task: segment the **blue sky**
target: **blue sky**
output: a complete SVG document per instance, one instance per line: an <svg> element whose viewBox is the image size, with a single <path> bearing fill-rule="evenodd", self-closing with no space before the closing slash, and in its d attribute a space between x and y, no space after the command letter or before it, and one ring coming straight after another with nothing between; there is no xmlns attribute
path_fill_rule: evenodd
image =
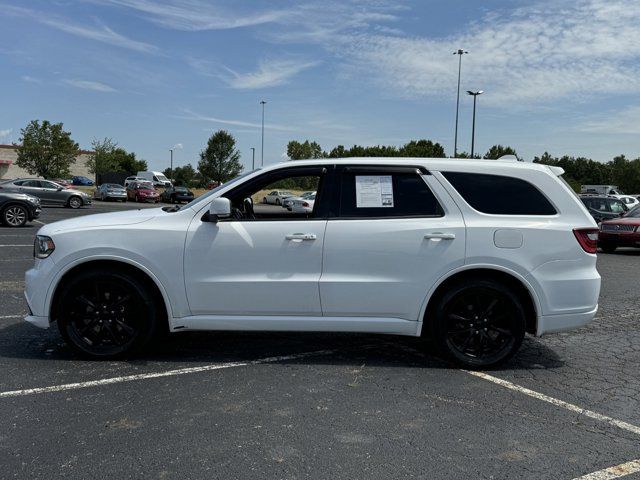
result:
<svg viewBox="0 0 640 480"><path fill-rule="evenodd" d="M260 163L260 100L266 100L265 165L280 161L290 140L316 140L327 150L339 144L400 144L423 137L442 143L448 155L453 153L457 59L452 52L461 46L471 52L463 58L462 90L481 89L486 92L478 98L476 151L485 152L493 143L511 144L526 160L542 153L581 155L605 161L620 153L640 158L640 2L633 0L528 1L510 0L467 1L451 0L412 1L352 0L239 2L226 0L114 0L0 1L0 88L3 93L0 114L0 144L18 140L20 130L31 118L63 122L83 148L89 148L93 138L110 137L148 162L153 169L165 169L169 162L169 148L178 144L173 165L195 164L211 132L223 128L235 135L244 164L251 167L251 147L256 147L256 162ZM458 150L470 150L472 99L465 94L461 99Z"/></svg>

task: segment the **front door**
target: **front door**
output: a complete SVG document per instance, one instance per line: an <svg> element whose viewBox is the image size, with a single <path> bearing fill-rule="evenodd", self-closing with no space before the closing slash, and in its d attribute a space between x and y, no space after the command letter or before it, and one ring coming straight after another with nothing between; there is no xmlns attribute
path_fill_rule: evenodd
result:
<svg viewBox="0 0 640 480"><path fill-rule="evenodd" d="M329 220L326 232L322 276L319 284L324 316L347 316L388 317L419 321L420 310L430 289L447 272L464 264L465 250L465 228L461 212L441 185L425 169L404 167L356 166L337 170L335 217Z"/></svg>
<svg viewBox="0 0 640 480"><path fill-rule="evenodd" d="M305 167L292 168L269 172L242 184L226 194L232 205L232 218L214 223L201 221L207 207L197 214L190 225L185 248L185 278L188 299L192 315L293 315L322 316L318 284L322 267L322 251L327 220L324 213L323 189L324 169ZM321 200L315 202L314 211L309 213L290 212L281 206L260 203L267 192L282 185L295 191L318 189Z"/></svg>

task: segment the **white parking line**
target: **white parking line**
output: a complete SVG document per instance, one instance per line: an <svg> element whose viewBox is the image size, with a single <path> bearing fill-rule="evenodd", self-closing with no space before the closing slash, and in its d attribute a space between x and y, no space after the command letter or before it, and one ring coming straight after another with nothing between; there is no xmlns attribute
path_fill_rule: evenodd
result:
<svg viewBox="0 0 640 480"><path fill-rule="evenodd" d="M607 416L549 396L529 389L515 384L511 382L490 375L483 372L462 370L471 375L475 376L494 383L511 390L516 391L537 399L585 416L608 424L635 434L640 435L640 427L611 417Z"/></svg>
<svg viewBox="0 0 640 480"><path fill-rule="evenodd" d="M18 318L22 318L27 314L22 314L24 315L6 315L0 316L0 319L9 319Z"/></svg>
<svg viewBox="0 0 640 480"><path fill-rule="evenodd" d="M46 225L46 223L38 220L33 220L34 223L37 223L42 225Z"/></svg>
<svg viewBox="0 0 640 480"><path fill-rule="evenodd" d="M0 244L0 247L33 247L33 244L12 244L14 245L8 244Z"/></svg>
<svg viewBox="0 0 640 480"><path fill-rule="evenodd" d="M160 372L147 373L132 375L107 378L97 380L65 384L19 390L0 392L0 398L12 397L79 389L91 387L149 379L189 374L252 365L271 363L288 360L292 360L311 356L324 355L335 353L337 350L321 350L296 354L264 358L246 362L232 362L177 369Z"/></svg>
<svg viewBox="0 0 640 480"><path fill-rule="evenodd" d="M608 480L620 478L631 474L640 472L640 460L635 460L626 463L591 473L574 479L575 480Z"/></svg>

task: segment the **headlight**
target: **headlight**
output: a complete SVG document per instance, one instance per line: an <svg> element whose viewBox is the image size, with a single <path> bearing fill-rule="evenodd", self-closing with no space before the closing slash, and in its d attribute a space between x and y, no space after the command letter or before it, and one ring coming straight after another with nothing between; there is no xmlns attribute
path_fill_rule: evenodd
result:
<svg viewBox="0 0 640 480"><path fill-rule="evenodd" d="M37 235L34 244L34 257L41 259L44 259L51 255L51 254L55 249L55 245L53 241L50 237L46 236Z"/></svg>

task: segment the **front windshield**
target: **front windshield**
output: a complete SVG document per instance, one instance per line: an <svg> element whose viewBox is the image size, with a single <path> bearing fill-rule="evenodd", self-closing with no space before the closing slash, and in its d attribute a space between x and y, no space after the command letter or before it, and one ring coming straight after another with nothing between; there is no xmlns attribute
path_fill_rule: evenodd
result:
<svg viewBox="0 0 640 480"><path fill-rule="evenodd" d="M628 218L640 218L640 206L636 206L636 207L632 209L623 215L623 217Z"/></svg>
<svg viewBox="0 0 640 480"><path fill-rule="evenodd" d="M257 169L246 172L231 180L211 190L205 194L198 197L183 206L177 209L175 211L196 206L202 202L206 202L211 196L220 191L220 190L229 186L254 173L255 172L261 170L258 167Z"/></svg>

